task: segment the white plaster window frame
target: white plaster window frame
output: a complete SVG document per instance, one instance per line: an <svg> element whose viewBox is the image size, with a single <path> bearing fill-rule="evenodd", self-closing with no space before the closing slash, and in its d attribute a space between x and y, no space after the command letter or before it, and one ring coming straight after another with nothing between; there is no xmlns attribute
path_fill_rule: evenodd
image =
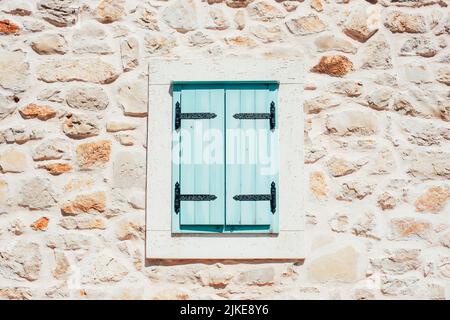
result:
<svg viewBox="0 0 450 320"><path fill-rule="evenodd" d="M239 58L234 57L218 59L152 59L149 63L149 73L147 147L146 212L146 258L150 260L269 260L303 260L305 251L304 208L304 172L303 149L304 139L303 102L303 86L304 64L298 60ZM172 233L172 188L171 184L172 158L172 101L171 86L173 81L275 81L279 82L278 97L279 157L280 161L279 184L279 205L280 209L278 234L226 234L222 233L184 234Z"/></svg>

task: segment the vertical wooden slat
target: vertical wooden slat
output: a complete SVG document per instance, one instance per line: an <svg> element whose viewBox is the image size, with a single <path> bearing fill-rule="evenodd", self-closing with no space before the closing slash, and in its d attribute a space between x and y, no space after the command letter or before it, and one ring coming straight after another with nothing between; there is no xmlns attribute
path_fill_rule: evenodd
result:
<svg viewBox="0 0 450 320"><path fill-rule="evenodd" d="M237 225L241 224L240 216L241 208L241 203L233 199L233 196L240 193L240 167L238 163L236 163L239 159L240 139L234 135L239 132L241 124L240 122L233 118L233 115L240 112L240 90L238 86L234 85L227 85L225 93L226 95L226 123L227 127L226 148L227 159L226 168L226 221L227 225Z"/></svg>
<svg viewBox="0 0 450 320"><path fill-rule="evenodd" d="M267 165L263 163L270 154L264 151L270 151L270 135L272 134L270 130L270 124L268 120L259 120L254 122L256 134L258 135L257 143L258 145L255 152L258 160L254 168L255 172L255 193L260 194L266 194L270 193L270 189L271 177L266 174ZM255 224L259 225L270 224L271 222L270 202L266 201L256 201ZM256 108L255 112L260 113L268 113L270 109L270 99L267 87L265 87L258 90L256 90L255 99L255 104Z"/></svg>
<svg viewBox="0 0 450 320"><path fill-rule="evenodd" d="M190 154L190 158L184 158L186 162L181 163L181 180L180 182L182 194L195 194L195 178L196 170L194 162L195 160L196 145L193 143L193 139L195 130L195 120L181 120L181 129L182 153ZM187 88L183 86L181 94L181 107L183 113L192 112L196 112L195 102L196 96L196 90ZM196 223L195 218L195 203L190 201L181 201L180 219L181 224L191 225Z"/></svg>
<svg viewBox="0 0 450 320"><path fill-rule="evenodd" d="M240 122L241 133L240 137L241 141L241 147L240 151L243 156L240 166L240 194L255 194L256 189L255 186L255 148L254 129L255 121L262 121L260 120L234 120ZM245 89L241 90L240 108L240 113L255 113L255 92L254 88L250 87ZM245 201L241 202L240 219L242 225L252 225L256 223L255 214L256 203L253 201Z"/></svg>

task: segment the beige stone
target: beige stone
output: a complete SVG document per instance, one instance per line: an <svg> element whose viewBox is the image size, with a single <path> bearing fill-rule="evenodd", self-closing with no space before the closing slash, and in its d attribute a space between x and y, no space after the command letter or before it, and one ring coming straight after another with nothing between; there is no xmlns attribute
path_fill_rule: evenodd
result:
<svg viewBox="0 0 450 320"><path fill-rule="evenodd" d="M215 289L223 289L227 287L231 280L233 276L232 274L224 270L220 266L216 266L216 267L203 270L196 273L196 276L199 280L202 285L211 287Z"/></svg>
<svg viewBox="0 0 450 320"><path fill-rule="evenodd" d="M115 137L120 144L126 146L133 146L135 143L135 138L129 135L125 134L118 134L120 135L116 135Z"/></svg>
<svg viewBox="0 0 450 320"><path fill-rule="evenodd" d="M318 12L322 12L324 8L322 3L321 0L311 0L310 6L315 10Z"/></svg>
<svg viewBox="0 0 450 320"><path fill-rule="evenodd" d="M37 37L31 44L31 46L35 52L41 55L61 54L65 54L68 50L68 45L66 40L62 34L52 33L45 33L47 34L42 34Z"/></svg>
<svg viewBox="0 0 450 320"><path fill-rule="evenodd" d="M76 81L106 84L114 82L120 74L117 71L112 65L97 58L80 58L82 59L60 60L62 59L45 62L37 68L37 79L48 83L61 82L69 82Z"/></svg>
<svg viewBox="0 0 450 320"><path fill-rule="evenodd" d="M120 240L140 239L143 240L145 239L145 226L142 221L126 219L122 221L121 221L118 226L116 230L116 237Z"/></svg>
<svg viewBox="0 0 450 320"><path fill-rule="evenodd" d="M8 184L6 181L2 180L0 180L0 208L4 208L2 207L5 206L8 196Z"/></svg>
<svg viewBox="0 0 450 320"><path fill-rule="evenodd" d="M324 254L314 258L310 261L307 267L307 271L308 279L315 282L326 282L330 281L349 282L355 282L361 277L358 268L360 257L357 251L351 246L347 246L330 253Z"/></svg>
<svg viewBox="0 0 450 320"><path fill-rule="evenodd" d="M56 193L53 189L49 180L37 177L36 177L29 180L25 181L21 188L19 202L20 206L27 207L31 210L39 210L46 209L51 207L57 203Z"/></svg>
<svg viewBox="0 0 450 320"><path fill-rule="evenodd" d="M153 56L158 55L165 55L170 53L173 48L177 46L177 43L175 38L171 37L166 37L155 35L147 35L144 37L145 45L146 49L149 54Z"/></svg>
<svg viewBox="0 0 450 320"><path fill-rule="evenodd" d="M346 201L361 200L368 196L372 194L373 189L372 185L357 181L346 182L342 183L340 190L335 198L338 200Z"/></svg>
<svg viewBox="0 0 450 320"><path fill-rule="evenodd" d="M352 80L344 80L342 81L337 81L332 83L330 88L333 93L336 93L344 95L350 97L357 97L361 95L363 91L363 85L361 82L357 82Z"/></svg>
<svg viewBox="0 0 450 320"><path fill-rule="evenodd" d="M96 9L97 18L100 22L105 23L110 23L116 21L120 19L125 15L124 0L101 0L98 5Z"/></svg>
<svg viewBox="0 0 450 320"><path fill-rule="evenodd" d="M109 121L106 126L107 132L114 132L127 131L136 129L137 125L136 123L121 121Z"/></svg>
<svg viewBox="0 0 450 320"><path fill-rule="evenodd" d="M226 5L232 8L243 8L249 6L247 5L251 3L255 0L225 0Z"/></svg>
<svg viewBox="0 0 450 320"><path fill-rule="evenodd" d="M140 7L138 10L138 15L136 20L138 24L150 30L156 31L160 30L158 22L157 15L154 11L148 8L144 7Z"/></svg>
<svg viewBox="0 0 450 320"><path fill-rule="evenodd" d="M55 266L52 273L53 275L56 279L60 279L64 277L68 273L70 268L70 264L65 253L61 251L55 250L54 252L55 262Z"/></svg>
<svg viewBox="0 0 450 320"><path fill-rule="evenodd" d="M26 154L18 150L14 149L8 149L0 154L0 171L3 173L19 173L25 171L28 163Z"/></svg>
<svg viewBox="0 0 450 320"><path fill-rule="evenodd" d="M78 19L78 14L80 10L78 1L72 0L40 0L37 5L39 12L43 19L57 27L66 27L71 26L77 23Z"/></svg>
<svg viewBox="0 0 450 320"><path fill-rule="evenodd" d="M200 31L198 31L196 32L191 34L191 35L189 38L189 43L193 46L201 47L214 43L214 40L208 35Z"/></svg>
<svg viewBox="0 0 450 320"><path fill-rule="evenodd" d="M189 31L195 30L197 27L197 9L194 0L176 0L163 10L161 16L164 21L172 28L176 30L181 33L185 33Z"/></svg>
<svg viewBox="0 0 450 320"><path fill-rule="evenodd" d="M115 157L113 164L113 183L114 187L121 188L126 188L136 187L144 189L145 185L145 156L139 153L135 152L121 152Z"/></svg>
<svg viewBox="0 0 450 320"><path fill-rule="evenodd" d="M147 81L144 79L139 79L136 81L132 82L122 85L119 89L118 94L118 98L119 104L123 110L124 115L129 116L139 117L143 117L147 116L148 111L147 102L148 98L147 97Z"/></svg>
<svg viewBox="0 0 450 320"><path fill-rule="evenodd" d="M317 171L310 173L310 181L309 179L311 193L312 192L317 198L325 198L327 195L328 190L327 189L327 185L326 181L325 176L322 172L318 171Z"/></svg>
<svg viewBox="0 0 450 320"><path fill-rule="evenodd" d="M63 228L69 230L83 230L98 229L102 230L106 229L106 225L105 221L101 218L95 217L73 217L67 216L69 217L64 217L59 221L59 225Z"/></svg>
<svg viewBox="0 0 450 320"><path fill-rule="evenodd" d="M22 287L2 287L4 288L0 288L0 297L3 297L10 300L31 300L33 296L32 292L31 292L30 288Z"/></svg>
<svg viewBox="0 0 450 320"><path fill-rule="evenodd" d="M378 130L378 126L377 119L371 113L360 111L341 111L343 112L336 113L332 115L327 116L326 124L326 128L329 134L334 134L340 136L350 136L348 135L366 136L374 134Z"/></svg>
<svg viewBox="0 0 450 320"><path fill-rule="evenodd" d="M333 51L338 51L346 53L356 53L357 49L351 42L339 37L337 37L334 35L324 35L326 36L321 36L317 38L314 42L315 45L320 52Z"/></svg>
<svg viewBox="0 0 450 320"><path fill-rule="evenodd" d="M242 10L238 10L235 15L233 20L235 24L237 29L240 30L244 29L246 24L245 12Z"/></svg>
<svg viewBox="0 0 450 320"><path fill-rule="evenodd" d="M314 14L310 14L310 15L298 17L299 18L293 18L287 21L286 24L287 27L290 32L295 35L306 35L323 32L328 28L327 24L323 21L318 16Z"/></svg>
<svg viewBox="0 0 450 320"><path fill-rule="evenodd" d="M106 196L104 192L96 192L88 194L79 195L73 200L68 203L61 208L61 212L65 215L77 215L85 213L101 213L105 212L106 208Z"/></svg>
<svg viewBox="0 0 450 320"><path fill-rule="evenodd" d="M6 278L16 280L25 279L29 281L33 281L37 280L40 274L42 263L42 257L37 243L21 240L15 243L11 250L3 251L0 257L0 274Z"/></svg>
<svg viewBox="0 0 450 320"><path fill-rule="evenodd" d="M340 101L331 97L325 96L319 96L312 99L305 100L304 105L304 111L308 114L315 114L319 113L323 111L327 111L332 108L340 105Z"/></svg>
<svg viewBox="0 0 450 320"><path fill-rule="evenodd" d="M412 151L405 154L404 158L411 161L410 167L407 169L407 173L414 177L425 180L434 179L450 179L450 158L448 153L431 151L425 152L416 151Z"/></svg>
<svg viewBox="0 0 450 320"><path fill-rule="evenodd" d="M227 17L222 9L217 7L209 10L208 14L209 16L209 21L207 25L206 26L207 29L218 30L224 30L229 28L229 22Z"/></svg>
<svg viewBox="0 0 450 320"><path fill-rule="evenodd" d="M379 259L372 259L371 263L375 268L380 269L382 273L389 274L403 274L407 272L416 270L421 267L421 261L420 257L421 249L398 249L391 252L387 250L387 257Z"/></svg>
<svg viewBox="0 0 450 320"><path fill-rule="evenodd" d="M94 284L97 283L112 283L117 282L123 279L129 272L126 267L115 258L103 253L99 254L95 254L90 260L85 262L84 268L82 268L81 282L85 284L88 283Z"/></svg>
<svg viewBox="0 0 450 320"><path fill-rule="evenodd" d="M393 95L394 91L389 88L381 88L371 92L366 96L364 101L362 103L373 109L379 111L385 110L389 109L391 98Z"/></svg>
<svg viewBox="0 0 450 320"><path fill-rule="evenodd" d="M121 48L121 52L122 66L124 72L127 72L132 70L136 68L139 64L139 43L137 39L133 37L132 37L122 40L120 48Z"/></svg>
<svg viewBox="0 0 450 320"><path fill-rule="evenodd" d="M74 114L70 113L65 116L62 128L64 133L69 137L75 139L82 139L95 136L100 133L100 125L98 120L94 117L90 115L80 114Z"/></svg>
<svg viewBox="0 0 450 320"><path fill-rule="evenodd" d="M354 10L353 9L351 14L345 23L343 31L346 35L357 41L361 42L365 42L369 39L378 31L378 27L370 22L367 10L363 9L358 9Z"/></svg>
<svg viewBox="0 0 450 320"><path fill-rule="evenodd" d="M256 37L260 39L264 43L268 43L278 41L282 38L282 31L280 27L276 26L272 27L268 27L263 25L258 25L250 27L250 32Z"/></svg>
<svg viewBox="0 0 450 320"><path fill-rule="evenodd" d="M273 267L265 267L267 268L262 268L245 271L241 272L237 278L239 283L243 283L247 284L251 286L256 286L260 287L265 286L272 286L275 281L275 272Z"/></svg>
<svg viewBox="0 0 450 320"><path fill-rule="evenodd" d="M364 47L359 50L359 55L362 61L361 66L362 69L379 69L383 70L392 68L392 59L390 45L383 36L378 36L367 43Z"/></svg>
<svg viewBox="0 0 450 320"><path fill-rule="evenodd" d="M450 86L450 68L448 67L441 67L437 72L436 80L441 83L446 84L444 85Z"/></svg>
<svg viewBox="0 0 450 320"><path fill-rule="evenodd" d="M16 107L13 103L13 101L7 97L3 96L5 95L0 94L0 120L2 120L13 114L16 109Z"/></svg>
<svg viewBox="0 0 450 320"><path fill-rule="evenodd" d="M329 219L328 223L332 231L340 233L346 232L348 228L349 222L349 218L347 215L343 214L336 213L331 219Z"/></svg>
<svg viewBox="0 0 450 320"><path fill-rule="evenodd" d="M109 104L109 99L106 93L103 88L99 87L85 86L77 86L70 89L67 93L65 98L67 103L71 108L89 111L98 111L106 109Z"/></svg>
<svg viewBox="0 0 450 320"><path fill-rule="evenodd" d="M286 15L280 10L266 1L258 1L252 3L248 5L247 10L251 18L258 21L269 22L274 20L283 18Z"/></svg>
<svg viewBox="0 0 450 320"><path fill-rule="evenodd" d="M389 210L394 209L397 203L396 199L390 194L386 192L385 192L378 198L377 202L381 209L384 210Z"/></svg>
<svg viewBox="0 0 450 320"><path fill-rule="evenodd" d="M92 237L86 235L74 233L69 233L66 231L61 232L63 233L57 234L59 233L49 235L47 239L46 246L52 249L65 250L71 250L69 251L84 249L82 250L86 250L94 245L93 240L92 242Z"/></svg>
<svg viewBox="0 0 450 320"><path fill-rule="evenodd" d="M418 84L430 83L434 81L433 76L426 65L421 64L409 63L411 64L407 64L403 65L403 73L406 79L407 80L413 83Z"/></svg>
<svg viewBox="0 0 450 320"><path fill-rule="evenodd" d="M256 47L257 45L257 43L251 38L243 36L233 36L231 37L226 37L225 40L226 43L231 46L240 47L250 47L248 48Z"/></svg>
<svg viewBox="0 0 450 320"><path fill-rule="evenodd" d="M65 159L70 159L71 147L68 141L59 138L57 139L50 139L40 144L33 150L32 157L34 161L54 160Z"/></svg>
<svg viewBox="0 0 450 320"><path fill-rule="evenodd" d="M430 38L426 37L414 37L405 41L400 50L400 55L405 56L412 56L416 55L424 57L432 57L436 55L438 51L438 49L434 42Z"/></svg>
<svg viewBox="0 0 450 320"><path fill-rule="evenodd" d="M295 11L298 8L299 4L297 1L283 1L282 4L286 11L291 12ZM318 0L314 0L316 1Z"/></svg>
<svg viewBox="0 0 450 320"><path fill-rule="evenodd" d="M393 11L388 14L386 19L384 23L385 27L389 29L392 33L402 33L406 32L409 33L423 33L427 31L426 23L425 19L422 15L418 14L411 14L399 11Z"/></svg>
<svg viewBox="0 0 450 320"><path fill-rule="evenodd" d="M29 73L29 65L27 61L27 56L24 52L20 51L10 51L0 50L0 56L2 57L0 60L0 87L11 90L15 92L23 92L26 88L27 80Z"/></svg>
<svg viewBox="0 0 450 320"><path fill-rule="evenodd" d="M408 296L413 295L413 293L417 291L417 283L419 280L419 278L415 277L400 278L392 277L383 277L381 285L381 292L386 295L399 296L403 295Z"/></svg>
<svg viewBox="0 0 450 320"><path fill-rule="evenodd" d="M353 162L346 160L342 158L333 157L327 162L327 166L330 173L333 177L339 177L351 174L361 168L367 161L363 162L362 161L358 162Z"/></svg>

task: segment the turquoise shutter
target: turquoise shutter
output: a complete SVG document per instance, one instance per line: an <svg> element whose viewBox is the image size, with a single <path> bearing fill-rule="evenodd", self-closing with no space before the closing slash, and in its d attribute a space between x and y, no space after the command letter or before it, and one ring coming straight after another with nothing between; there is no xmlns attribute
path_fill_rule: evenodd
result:
<svg viewBox="0 0 450 320"><path fill-rule="evenodd" d="M172 186L173 206L173 232L183 232L222 231L225 222L224 205L225 176L224 169L224 143L223 139L224 125L224 88L217 85L197 84L187 85L173 85L173 106L174 146L179 146L179 153L175 147L173 157L179 162L173 164ZM177 117L177 106L181 112L181 117Z"/></svg>
<svg viewBox="0 0 450 320"><path fill-rule="evenodd" d="M226 149L226 224L229 231L268 232L278 232L278 216L279 210L278 201L279 187L278 180L277 121L276 117L277 103L277 84L232 84L226 86L226 126L227 132ZM275 128L271 127L271 121L268 116L272 110L276 112L272 124ZM260 117L253 120L252 117Z"/></svg>

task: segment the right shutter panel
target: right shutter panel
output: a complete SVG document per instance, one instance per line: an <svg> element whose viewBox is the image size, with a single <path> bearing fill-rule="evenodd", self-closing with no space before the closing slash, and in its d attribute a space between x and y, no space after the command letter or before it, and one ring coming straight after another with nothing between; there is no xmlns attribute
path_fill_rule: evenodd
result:
<svg viewBox="0 0 450 320"><path fill-rule="evenodd" d="M275 131L270 129L270 119L238 119L238 114L245 118L245 115L264 114L269 114L271 103L277 103L276 96L276 84L246 84L226 86L226 125L227 129L226 152L227 163L226 170L226 225L237 230L253 231L264 231L275 232L278 225L278 207L272 213L271 202L267 197L271 195L271 187L273 182L278 195L278 170L277 153L275 139ZM248 200L252 197L260 200Z"/></svg>

